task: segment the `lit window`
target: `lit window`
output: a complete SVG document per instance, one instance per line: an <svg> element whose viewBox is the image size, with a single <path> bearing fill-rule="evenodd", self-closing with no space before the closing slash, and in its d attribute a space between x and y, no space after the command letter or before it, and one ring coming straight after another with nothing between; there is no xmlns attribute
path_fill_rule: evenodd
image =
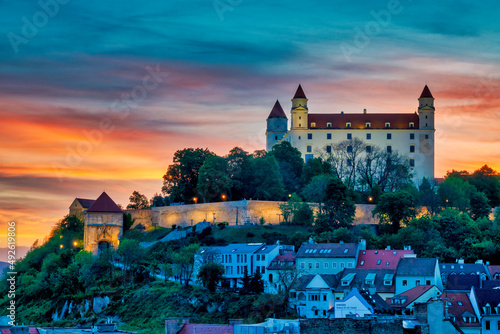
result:
<svg viewBox="0 0 500 334"><path fill-rule="evenodd" d="M311 125L312 128L315 128L316 127L316 123L314 122L312 122Z"/></svg>
<svg viewBox="0 0 500 334"><path fill-rule="evenodd" d="M371 140L371 134L369 133L366 134L366 139L369 140Z"/></svg>
<svg viewBox="0 0 500 334"><path fill-rule="evenodd" d="M387 140L391 140L392 138L392 134L391 133L387 133Z"/></svg>
<svg viewBox="0 0 500 334"><path fill-rule="evenodd" d="M351 128L351 123L349 122L346 123L346 128Z"/></svg>
<svg viewBox="0 0 500 334"><path fill-rule="evenodd" d="M390 123L388 122L385 123L385 128L390 128Z"/></svg>
<svg viewBox="0 0 500 334"><path fill-rule="evenodd" d="M307 146L307 151L308 153L312 152L312 146L310 145Z"/></svg>
<svg viewBox="0 0 500 334"><path fill-rule="evenodd" d="M368 121L365 125L366 128L371 128L371 123L369 122Z"/></svg>
<svg viewBox="0 0 500 334"><path fill-rule="evenodd" d="M328 122L330 123L327 123L327 128L331 128L332 127L332 123Z"/></svg>
<svg viewBox="0 0 500 334"><path fill-rule="evenodd" d="M412 122L410 122L409 125L410 128L414 128L414 123Z"/></svg>

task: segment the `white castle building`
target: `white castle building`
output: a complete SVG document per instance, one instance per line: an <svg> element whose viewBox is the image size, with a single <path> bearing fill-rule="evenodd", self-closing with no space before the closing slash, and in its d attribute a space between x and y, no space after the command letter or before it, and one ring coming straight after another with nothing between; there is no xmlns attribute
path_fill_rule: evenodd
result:
<svg viewBox="0 0 500 334"><path fill-rule="evenodd" d="M377 146L390 152L396 151L408 157L410 166L414 175L414 180L418 185L424 176L432 182L434 178L434 135L435 131L434 116L434 99L427 85L425 86L419 99L418 113L367 113L365 108L364 113L351 113L313 114L309 112L307 104L308 100L300 84L292 100L291 117L291 127L288 131L288 120L278 100L267 118L266 148L269 152L275 144L283 140L287 141L301 152L304 160L321 156L321 152L331 152L334 145L346 140L360 139L369 146Z"/></svg>

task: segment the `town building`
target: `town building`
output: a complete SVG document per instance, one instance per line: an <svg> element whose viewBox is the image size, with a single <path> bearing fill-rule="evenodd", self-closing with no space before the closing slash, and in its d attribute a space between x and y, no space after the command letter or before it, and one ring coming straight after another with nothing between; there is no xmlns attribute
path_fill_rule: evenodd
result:
<svg viewBox="0 0 500 334"><path fill-rule="evenodd" d="M414 175L415 182L419 185L423 177L434 181L434 143L435 125L434 118L435 114L434 97L426 84L418 100L418 112L410 113L370 113L366 109L361 113L346 113L342 112L326 114L309 113L308 100L303 89L300 84L292 100L290 130L288 126L288 119L279 101L276 102L267 119L266 144L266 150L270 151L274 145L284 140L289 142L302 153L302 157L306 161L311 158L331 154L335 145L347 140L361 139L367 146L366 151L370 152L374 147L378 147L387 152L398 152L408 158L409 165Z"/></svg>
<svg viewBox="0 0 500 334"><path fill-rule="evenodd" d="M420 285L405 291L395 296L390 299L390 306L400 314L413 314L414 303L425 303L431 299L435 299L441 295L441 290L434 285Z"/></svg>
<svg viewBox="0 0 500 334"><path fill-rule="evenodd" d="M90 199L76 198L75 199L72 203L69 208L69 214L72 215L79 215L81 214L88 209L94 204L95 200Z"/></svg>
<svg viewBox="0 0 500 334"><path fill-rule="evenodd" d="M268 293L276 294L289 287L295 282L302 273L296 269L296 253L293 251L285 251L273 259L267 269L267 274L263 276L265 287L265 292Z"/></svg>
<svg viewBox="0 0 500 334"><path fill-rule="evenodd" d="M337 300L342 299L351 292L354 288L361 289L365 289L370 292L371 295L378 294L381 298L386 299L394 296L395 292L395 269L344 269L341 275L341 277L335 291L335 297Z"/></svg>
<svg viewBox="0 0 500 334"><path fill-rule="evenodd" d="M479 334L481 330L481 325L476 314L468 295L466 292L445 292L439 297L443 302L445 313L444 311L445 318L448 318L452 321L466 334Z"/></svg>
<svg viewBox="0 0 500 334"><path fill-rule="evenodd" d="M470 294L470 299L475 311L475 314L479 317L481 324L481 333L494 334L500 334L500 289L478 289L472 288Z"/></svg>
<svg viewBox="0 0 500 334"><path fill-rule="evenodd" d="M378 314L394 314L394 313L390 306L377 294L371 294L368 290L364 289L358 290L357 288L353 288L351 292L342 300L336 300L334 304L334 312L335 318L358 317L363 317Z"/></svg>
<svg viewBox="0 0 500 334"><path fill-rule="evenodd" d="M359 255L357 263L356 268L361 269L390 269L394 270L396 269L400 259L405 257L406 254L411 255L415 254L411 249L399 250L392 250L389 248L384 250L362 250Z"/></svg>
<svg viewBox="0 0 500 334"><path fill-rule="evenodd" d="M444 291L437 259L420 258L412 257L404 257L406 258L400 259L396 270L396 274L395 278L396 282L396 294L400 294L415 287L422 285L432 286L431 285L436 286L439 290Z"/></svg>
<svg viewBox="0 0 500 334"><path fill-rule="evenodd" d="M300 317L311 318L328 318L330 314L329 311L333 309L335 300L334 294L340 275L324 274L306 274L300 278L296 285L290 290L290 306L296 310Z"/></svg>

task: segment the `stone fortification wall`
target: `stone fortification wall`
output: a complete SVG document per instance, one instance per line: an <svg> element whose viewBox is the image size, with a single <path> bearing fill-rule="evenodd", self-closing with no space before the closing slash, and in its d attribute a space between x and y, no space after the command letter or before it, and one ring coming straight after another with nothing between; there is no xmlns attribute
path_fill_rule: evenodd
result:
<svg viewBox="0 0 500 334"><path fill-rule="evenodd" d="M301 321L300 326L300 334L332 333L355 334L364 334L368 333L377 334L403 334L403 326L402 319L390 318L392 319L362 318L341 318L337 319L310 319Z"/></svg>
<svg viewBox="0 0 500 334"><path fill-rule="evenodd" d="M211 223L227 222L231 225L242 225L246 223L254 223L258 224L261 217L265 219L266 223L277 224L282 220L281 211L278 205L285 202L267 201L242 200L241 201L196 204L162 207L157 207L145 210L127 210L126 212L131 213L135 221L134 225L141 224L145 226L152 226L152 223L156 223L160 226L165 227L170 227L174 225L185 227L193 225L204 220ZM372 212L374 205L356 204L356 215L354 224L376 224L378 221L372 217ZM313 210L317 212L317 206L313 204Z"/></svg>

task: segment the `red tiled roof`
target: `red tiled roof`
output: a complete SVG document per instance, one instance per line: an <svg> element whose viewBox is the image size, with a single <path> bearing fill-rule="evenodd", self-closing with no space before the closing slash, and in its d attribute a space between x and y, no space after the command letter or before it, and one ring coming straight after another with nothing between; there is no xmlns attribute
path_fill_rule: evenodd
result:
<svg viewBox="0 0 500 334"><path fill-rule="evenodd" d="M39 334L39 332L37 328L29 328L29 334Z"/></svg>
<svg viewBox="0 0 500 334"><path fill-rule="evenodd" d="M295 94L293 99L307 99L307 98L300 84L299 84L298 88Z"/></svg>
<svg viewBox="0 0 500 334"><path fill-rule="evenodd" d="M274 258L271 262L268 268L270 270L274 270L282 268L288 266L288 263L293 263L293 268L295 265L295 261L296 257L294 252L287 252L282 255L279 255Z"/></svg>
<svg viewBox="0 0 500 334"><path fill-rule="evenodd" d="M373 114L367 113L357 114L342 113L338 114L308 114L309 129L349 129L346 123L351 123L350 128L354 129L366 129L366 123L370 123L370 129L385 129L389 130L394 129L411 129L410 123L413 123L413 129L419 129L419 117L417 113L395 113ZM386 123L390 123L390 127L386 128ZM311 123L315 123L315 127L311 127ZM330 127L328 127L328 123L332 123Z"/></svg>
<svg viewBox="0 0 500 334"><path fill-rule="evenodd" d="M420 285L393 297L394 298L403 297L407 298L403 304L391 304L391 307L400 308L406 308L406 307L432 288L435 287L432 285Z"/></svg>
<svg viewBox="0 0 500 334"><path fill-rule="evenodd" d="M9 329L0 329L0 333L3 334L11 334L11 330Z"/></svg>
<svg viewBox="0 0 500 334"><path fill-rule="evenodd" d="M356 268L361 269L396 269L400 258L404 258L404 254L414 254L412 250L359 250L358 260Z"/></svg>
<svg viewBox="0 0 500 334"><path fill-rule="evenodd" d="M234 330L232 325L224 325L202 324L185 324L179 332L179 334L233 334Z"/></svg>
<svg viewBox="0 0 500 334"><path fill-rule="evenodd" d="M286 114L285 114L281 105L278 100L277 100L270 114L269 115L268 119L271 118L283 118L287 119Z"/></svg>
<svg viewBox="0 0 500 334"><path fill-rule="evenodd" d="M106 192L103 192L97 199L93 205L86 211L88 212L123 212L109 196Z"/></svg>
<svg viewBox="0 0 500 334"><path fill-rule="evenodd" d="M432 94L431 94L430 90L426 84L425 86L420 97L421 98L433 98Z"/></svg>
<svg viewBox="0 0 500 334"><path fill-rule="evenodd" d="M460 327L479 327L481 326L480 322L472 323L464 323L462 316L465 312L469 312L471 314L475 314L474 310L467 294L468 293L445 293L438 297L443 300L444 307L443 310L444 315L446 315L446 306L448 309L448 314L455 316L455 323Z"/></svg>
<svg viewBox="0 0 500 334"><path fill-rule="evenodd" d="M500 274L500 265L490 265L489 264L488 269L490 273L491 278L494 279L495 274Z"/></svg>

